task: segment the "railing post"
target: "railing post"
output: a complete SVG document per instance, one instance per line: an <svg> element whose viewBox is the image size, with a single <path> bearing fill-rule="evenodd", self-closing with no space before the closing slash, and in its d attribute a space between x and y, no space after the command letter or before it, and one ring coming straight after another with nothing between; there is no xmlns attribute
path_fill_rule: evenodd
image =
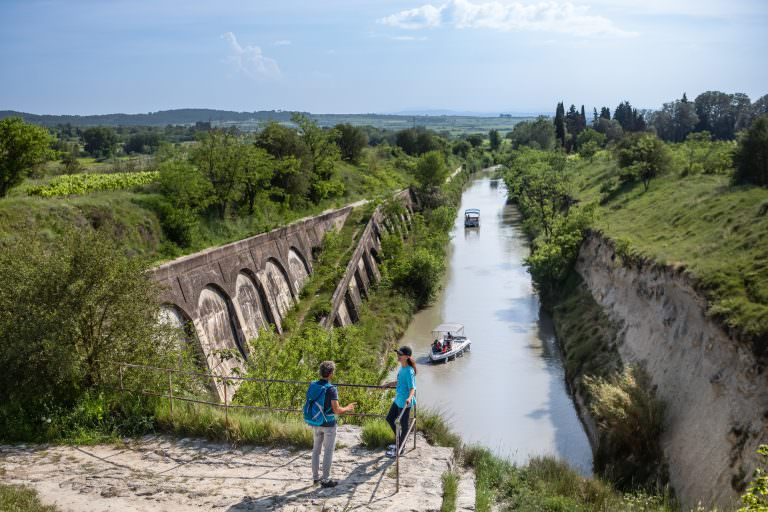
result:
<svg viewBox="0 0 768 512"><path fill-rule="evenodd" d="M225 419L225 424L226 428L229 428L228 413L228 409L227 384L226 377L223 381L224 387L224 397Z"/></svg>
<svg viewBox="0 0 768 512"><path fill-rule="evenodd" d="M398 416L396 426L396 444L395 442L396 450L396 493L399 493L400 487L400 470L399 466L400 450L400 437L401 431L400 418Z"/></svg>
<svg viewBox="0 0 768 512"><path fill-rule="evenodd" d="M172 377L172 372L169 368L168 372L169 394L169 401L170 415L172 422L173 420L173 398Z"/></svg>
<svg viewBox="0 0 768 512"><path fill-rule="evenodd" d="M417 422L416 410L416 406L414 403L413 408L413 445L414 451L416 448L416 443L417 427L416 420Z"/></svg>

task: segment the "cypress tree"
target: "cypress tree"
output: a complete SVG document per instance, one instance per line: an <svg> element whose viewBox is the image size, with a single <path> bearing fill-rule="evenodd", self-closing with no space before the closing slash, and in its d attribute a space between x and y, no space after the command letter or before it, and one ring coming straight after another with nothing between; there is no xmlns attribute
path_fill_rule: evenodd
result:
<svg viewBox="0 0 768 512"><path fill-rule="evenodd" d="M565 147L565 138L566 134L565 125L565 114L563 102L559 102L557 106L556 111L554 122L555 126L556 138L558 140L561 147Z"/></svg>

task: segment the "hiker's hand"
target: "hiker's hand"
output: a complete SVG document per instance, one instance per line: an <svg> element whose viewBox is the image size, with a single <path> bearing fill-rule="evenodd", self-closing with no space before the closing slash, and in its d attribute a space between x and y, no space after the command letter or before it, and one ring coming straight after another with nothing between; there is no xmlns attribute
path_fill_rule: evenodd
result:
<svg viewBox="0 0 768 512"><path fill-rule="evenodd" d="M351 402L353 403L348 404L347 409L346 407L347 412L352 412L355 410L357 403L355 402Z"/></svg>
<svg viewBox="0 0 768 512"><path fill-rule="evenodd" d="M408 398L406 401L406 406L409 407L411 405L412 399L413 398Z"/></svg>

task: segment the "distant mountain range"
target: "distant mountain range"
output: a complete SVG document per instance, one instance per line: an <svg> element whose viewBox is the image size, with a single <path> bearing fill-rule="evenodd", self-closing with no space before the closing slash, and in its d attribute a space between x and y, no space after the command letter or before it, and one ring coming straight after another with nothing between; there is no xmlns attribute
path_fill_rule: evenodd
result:
<svg viewBox="0 0 768 512"><path fill-rule="evenodd" d="M0 111L0 119L17 115L28 122L48 126L68 123L73 126L150 126L187 125L199 122L228 123L242 123L253 122L260 123L270 121L289 122L293 111L265 111L243 112L209 109L175 109L139 114L125 114L121 113L97 115L41 115L10 110ZM406 122L407 118L415 116L426 117L455 117L498 118L502 114L506 117L521 118L534 117L540 113L489 113L443 110L409 110L390 114L308 114L321 125L327 126L342 122L351 122L355 124L380 124L376 121L390 120Z"/></svg>

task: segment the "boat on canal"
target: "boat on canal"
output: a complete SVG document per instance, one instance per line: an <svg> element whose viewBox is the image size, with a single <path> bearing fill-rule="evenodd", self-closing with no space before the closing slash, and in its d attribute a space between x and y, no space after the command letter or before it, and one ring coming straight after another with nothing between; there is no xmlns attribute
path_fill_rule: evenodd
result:
<svg viewBox="0 0 768 512"><path fill-rule="evenodd" d="M441 324L434 328L432 332L434 341L431 346L429 357L432 363L446 362L462 355L471 348L471 340L464 335L464 325L457 323L446 323Z"/></svg>
<svg viewBox="0 0 768 512"><path fill-rule="evenodd" d="M464 226L468 228L473 227L479 227L480 223L480 210L475 208L470 209L466 209L464 213Z"/></svg>

